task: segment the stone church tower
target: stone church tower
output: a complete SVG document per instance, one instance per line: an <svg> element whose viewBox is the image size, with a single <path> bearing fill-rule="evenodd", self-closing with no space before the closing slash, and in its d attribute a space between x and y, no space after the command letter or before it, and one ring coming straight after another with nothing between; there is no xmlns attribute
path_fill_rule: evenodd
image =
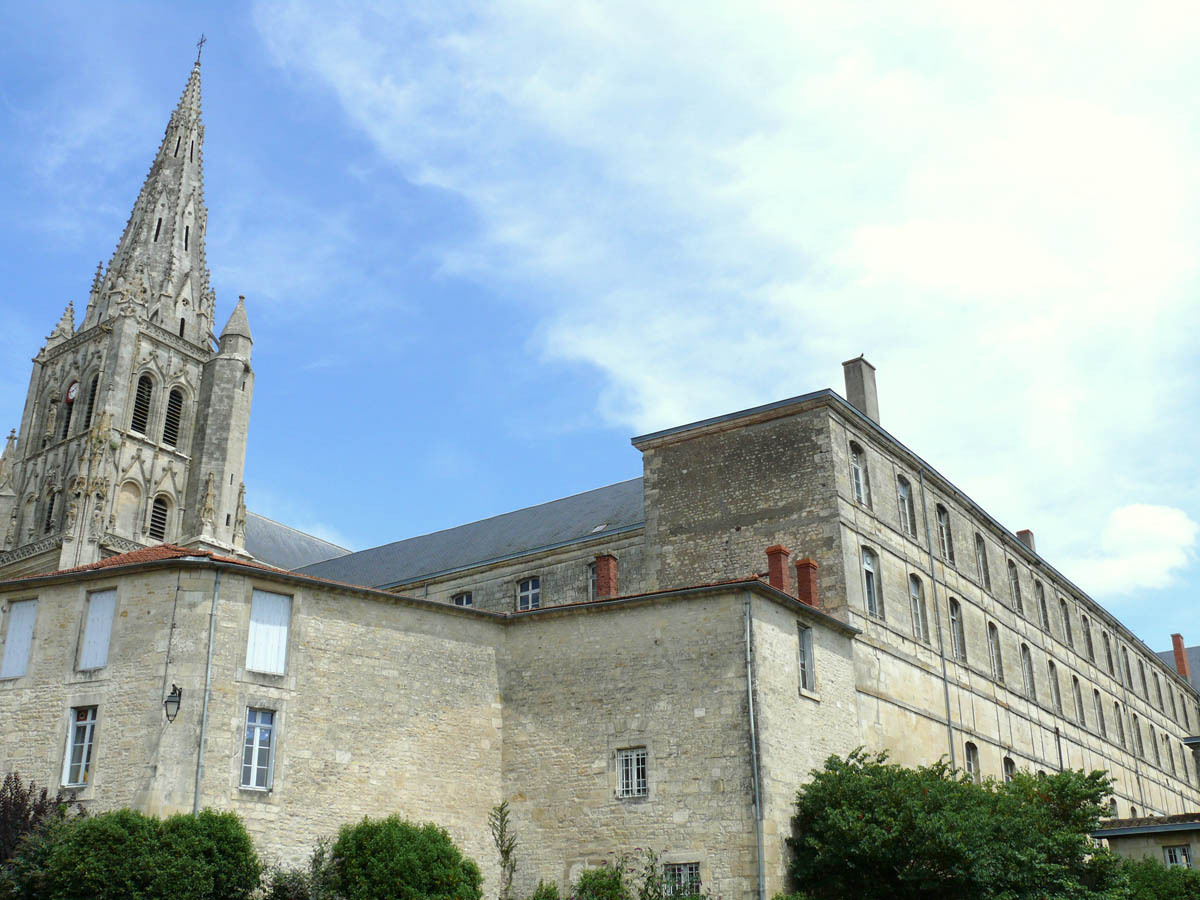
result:
<svg viewBox="0 0 1200 900"><path fill-rule="evenodd" d="M213 335L215 301L205 257L207 213L203 197L203 125L201 119L201 69L197 59L109 266L97 270L81 327L77 328L71 303L35 358L20 428L9 435L0 460L0 575L45 571L91 563L109 555L164 541L243 554L246 514L242 477L254 375L250 365L252 337L241 298L218 340Z"/></svg>

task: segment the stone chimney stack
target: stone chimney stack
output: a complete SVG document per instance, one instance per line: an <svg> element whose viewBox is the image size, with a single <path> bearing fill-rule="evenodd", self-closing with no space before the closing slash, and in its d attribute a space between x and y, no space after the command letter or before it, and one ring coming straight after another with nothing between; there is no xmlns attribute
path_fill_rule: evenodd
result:
<svg viewBox="0 0 1200 900"><path fill-rule="evenodd" d="M1175 667L1177 672L1186 680L1190 681L1191 677L1190 668L1183 639L1181 634L1176 633L1172 635L1172 641Z"/></svg>
<svg viewBox="0 0 1200 900"><path fill-rule="evenodd" d="M1017 538L1032 551L1036 552L1036 546L1033 532L1027 529L1016 531Z"/></svg>
<svg viewBox="0 0 1200 900"><path fill-rule="evenodd" d="M879 415L875 373L875 368L861 355L854 359L843 362L846 396L849 403L873 421L879 424Z"/></svg>

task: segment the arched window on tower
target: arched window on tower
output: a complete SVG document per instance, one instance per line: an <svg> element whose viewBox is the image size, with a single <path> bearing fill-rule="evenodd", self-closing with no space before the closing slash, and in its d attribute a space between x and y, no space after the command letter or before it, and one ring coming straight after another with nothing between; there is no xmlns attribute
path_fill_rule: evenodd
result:
<svg viewBox="0 0 1200 900"><path fill-rule="evenodd" d="M163 443L173 447L178 445L179 434L183 408L183 393L179 388L175 388L170 391L166 408L163 432Z"/></svg>
<svg viewBox="0 0 1200 900"><path fill-rule="evenodd" d="M130 430L142 434L146 434L149 421L153 388L153 381L148 374L143 374L138 380L135 395L130 425Z"/></svg>
<svg viewBox="0 0 1200 900"><path fill-rule="evenodd" d="M66 439L69 435L75 403L73 402L73 398L68 397L62 405L61 417L59 435L59 440Z"/></svg>
<svg viewBox="0 0 1200 900"><path fill-rule="evenodd" d="M57 494L54 492L50 492L47 497L43 527L44 533L48 534L52 531L54 524L54 517Z"/></svg>
<svg viewBox="0 0 1200 900"><path fill-rule="evenodd" d="M169 507L168 501L160 495L154 499L152 506L148 533L152 539L160 541L165 540L168 519Z"/></svg>
<svg viewBox="0 0 1200 900"><path fill-rule="evenodd" d="M85 413L82 427L85 428L91 427L95 404L98 388L99 374L92 376L87 394L85 408Z"/></svg>

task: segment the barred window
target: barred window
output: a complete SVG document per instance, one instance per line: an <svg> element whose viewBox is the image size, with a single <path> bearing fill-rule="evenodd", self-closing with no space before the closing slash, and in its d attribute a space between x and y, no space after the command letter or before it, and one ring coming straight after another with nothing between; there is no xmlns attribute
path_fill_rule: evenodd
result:
<svg viewBox="0 0 1200 900"><path fill-rule="evenodd" d="M130 423L130 430L142 434L146 434L150 415L153 386L153 382L150 376L144 374L139 379L136 387L133 408Z"/></svg>
<svg viewBox="0 0 1200 900"><path fill-rule="evenodd" d="M667 895L673 897L690 897L699 896L701 887L700 872L700 866L698 862L689 862L685 863L669 863L664 866L664 888Z"/></svg>
<svg viewBox="0 0 1200 900"><path fill-rule="evenodd" d="M274 710L248 708L247 713L241 780L241 787L259 790L268 790L272 787L273 773Z"/></svg>
<svg viewBox="0 0 1200 900"><path fill-rule="evenodd" d="M540 605L540 576L535 576L518 582L518 600L517 607L519 611L538 609Z"/></svg>
<svg viewBox="0 0 1200 900"><path fill-rule="evenodd" d="M647 771L647 751L645 747L635 747L617 751L617 796L623 798L646 796L648 792Z"/></svg>
<svg viewBox="0 0 1200 900"><path fill-rule="evenodd" d="M163 431L163 443L173 447L177 446L178 442L183 409L183 392L177 388L170 391L166 409Z"/></svg>

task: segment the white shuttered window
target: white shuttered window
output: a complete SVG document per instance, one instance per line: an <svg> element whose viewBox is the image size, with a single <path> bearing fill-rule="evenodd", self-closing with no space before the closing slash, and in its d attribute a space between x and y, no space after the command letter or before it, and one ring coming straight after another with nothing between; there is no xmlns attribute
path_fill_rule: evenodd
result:
<svg viewBox="0 0 1200 900"><path fill-rule="evenodd" d="M8 619L2 658L0 662L0 678L13 678L23 676L27 670L33 633L37 602L35 599L11 603L8 612Z"/></svg>
<svg viewBox="0 0 1200 900"><path fill-rule="evenodd" d="M288 635L292 597L254 589L252 596L251 617L247 650L246 669L269 674L284 674L286 670Z"/></svg>
<svg viewBox="0 0 1200 900"><path fill-rule="evenodd" d="M116 599L116 590L109 590L88 595L86 619L78 669L82 671L101 668L106 666Z"/></svg>

